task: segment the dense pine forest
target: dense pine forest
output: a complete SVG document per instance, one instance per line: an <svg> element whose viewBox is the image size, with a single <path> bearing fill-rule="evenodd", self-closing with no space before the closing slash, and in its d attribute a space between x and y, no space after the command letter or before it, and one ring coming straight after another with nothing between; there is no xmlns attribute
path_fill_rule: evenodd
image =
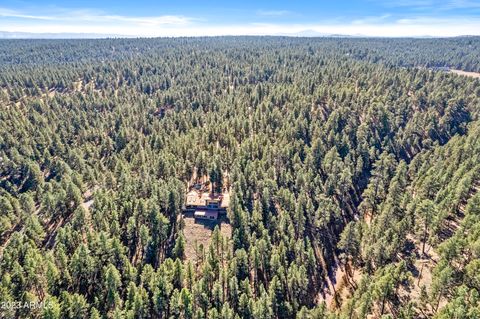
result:
<svg viewBox="0 0 480 319"><path fill-rule="evenodd" d="M450 73L449 69L480 72L480 38L417 39L244 37L72 40L2 40L0 46L0 318L258 318L442 318L480 318L480 79ZM187 257L188 235L183 211L187 187L193 176L206 176L210 182L220 184L228 175L230 202L227 213L231 237L215 226L209 242L195 246L198 258ZM25 302L43 306L24 307Z"/></svg>

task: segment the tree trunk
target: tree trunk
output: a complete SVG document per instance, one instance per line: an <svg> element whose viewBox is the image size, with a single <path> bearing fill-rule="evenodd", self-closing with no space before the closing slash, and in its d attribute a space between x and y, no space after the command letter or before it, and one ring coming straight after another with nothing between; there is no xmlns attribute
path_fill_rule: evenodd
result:
<svg viewBox="0 0 480 319"><path fill-rule="evenodd" d="M384 312L384 309L386 296L385 295L382 299L381 311L380 315L383 316Z"/></svg>
<svg viewBox="0 0 480 319"><path fill-rule="evenodd" d="M422 255L425 256L425 248L427 236L427 224L425 221L424 229L423 240L422 251Z"/></svg>

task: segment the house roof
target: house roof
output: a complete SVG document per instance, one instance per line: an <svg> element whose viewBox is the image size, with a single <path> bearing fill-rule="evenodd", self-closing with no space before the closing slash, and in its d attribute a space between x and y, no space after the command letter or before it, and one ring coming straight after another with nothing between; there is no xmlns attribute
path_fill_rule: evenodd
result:
<svg viewBox="0 0 480 319"><path fill-rule="evenodd" d="M202 193L195 190L192 190L187 194L186 199L186 205L189 206L207 206L207 201L216 201L220 202L220 206L223 207L227 207L228 205L229 200L226 200L225 194L229 195L228 194L228 193L216 196L212 196L211 193Z"/></svg>

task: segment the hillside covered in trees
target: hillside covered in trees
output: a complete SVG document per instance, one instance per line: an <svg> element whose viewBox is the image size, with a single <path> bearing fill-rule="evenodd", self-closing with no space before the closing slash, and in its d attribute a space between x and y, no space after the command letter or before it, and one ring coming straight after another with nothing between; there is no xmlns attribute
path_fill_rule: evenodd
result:
<svg viewBox="0 0 480 319"><path fill-rule="evenodd" d="M0 300L1 318L300 318L480 318L480 80L435 69L445 67L466 71L480 72L480 37L440 39L363 39L259 37L216 37L210 38L70 40L0 40ZM231 183L230 202L227 214L232 230L231 238L214 229L209 245L198 247L200 259L186 259L183 214L187 182L195 175L217 178L227 171ZM28 302L44 303L42 308L14 306Z"/></svg>

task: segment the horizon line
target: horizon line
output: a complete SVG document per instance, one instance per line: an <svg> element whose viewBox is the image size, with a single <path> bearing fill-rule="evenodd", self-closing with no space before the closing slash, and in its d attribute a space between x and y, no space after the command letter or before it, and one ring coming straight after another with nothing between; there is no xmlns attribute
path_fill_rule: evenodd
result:
<svg viewBox="0 0 480 319"><path fill-rule="evenodd" d="M397 39L406 38L423 39L427 38L434 39L472 37L480 37L480 35L471 34L457 35L394 35L390 36L380 35L350 34L333 33L329 34L320 34L306 35L301 33L306 32L311 32L311 29L289 34L272 34L268 33L255 35L247 34L201 35L160 35L156 36L136 35L109 34L99 33L69 32L34 32L12 31L6 31L0 30L0 40L63 40L114 39L149 39L202 38L240 37L278 37L301 38L388 38Z"/></svg>

